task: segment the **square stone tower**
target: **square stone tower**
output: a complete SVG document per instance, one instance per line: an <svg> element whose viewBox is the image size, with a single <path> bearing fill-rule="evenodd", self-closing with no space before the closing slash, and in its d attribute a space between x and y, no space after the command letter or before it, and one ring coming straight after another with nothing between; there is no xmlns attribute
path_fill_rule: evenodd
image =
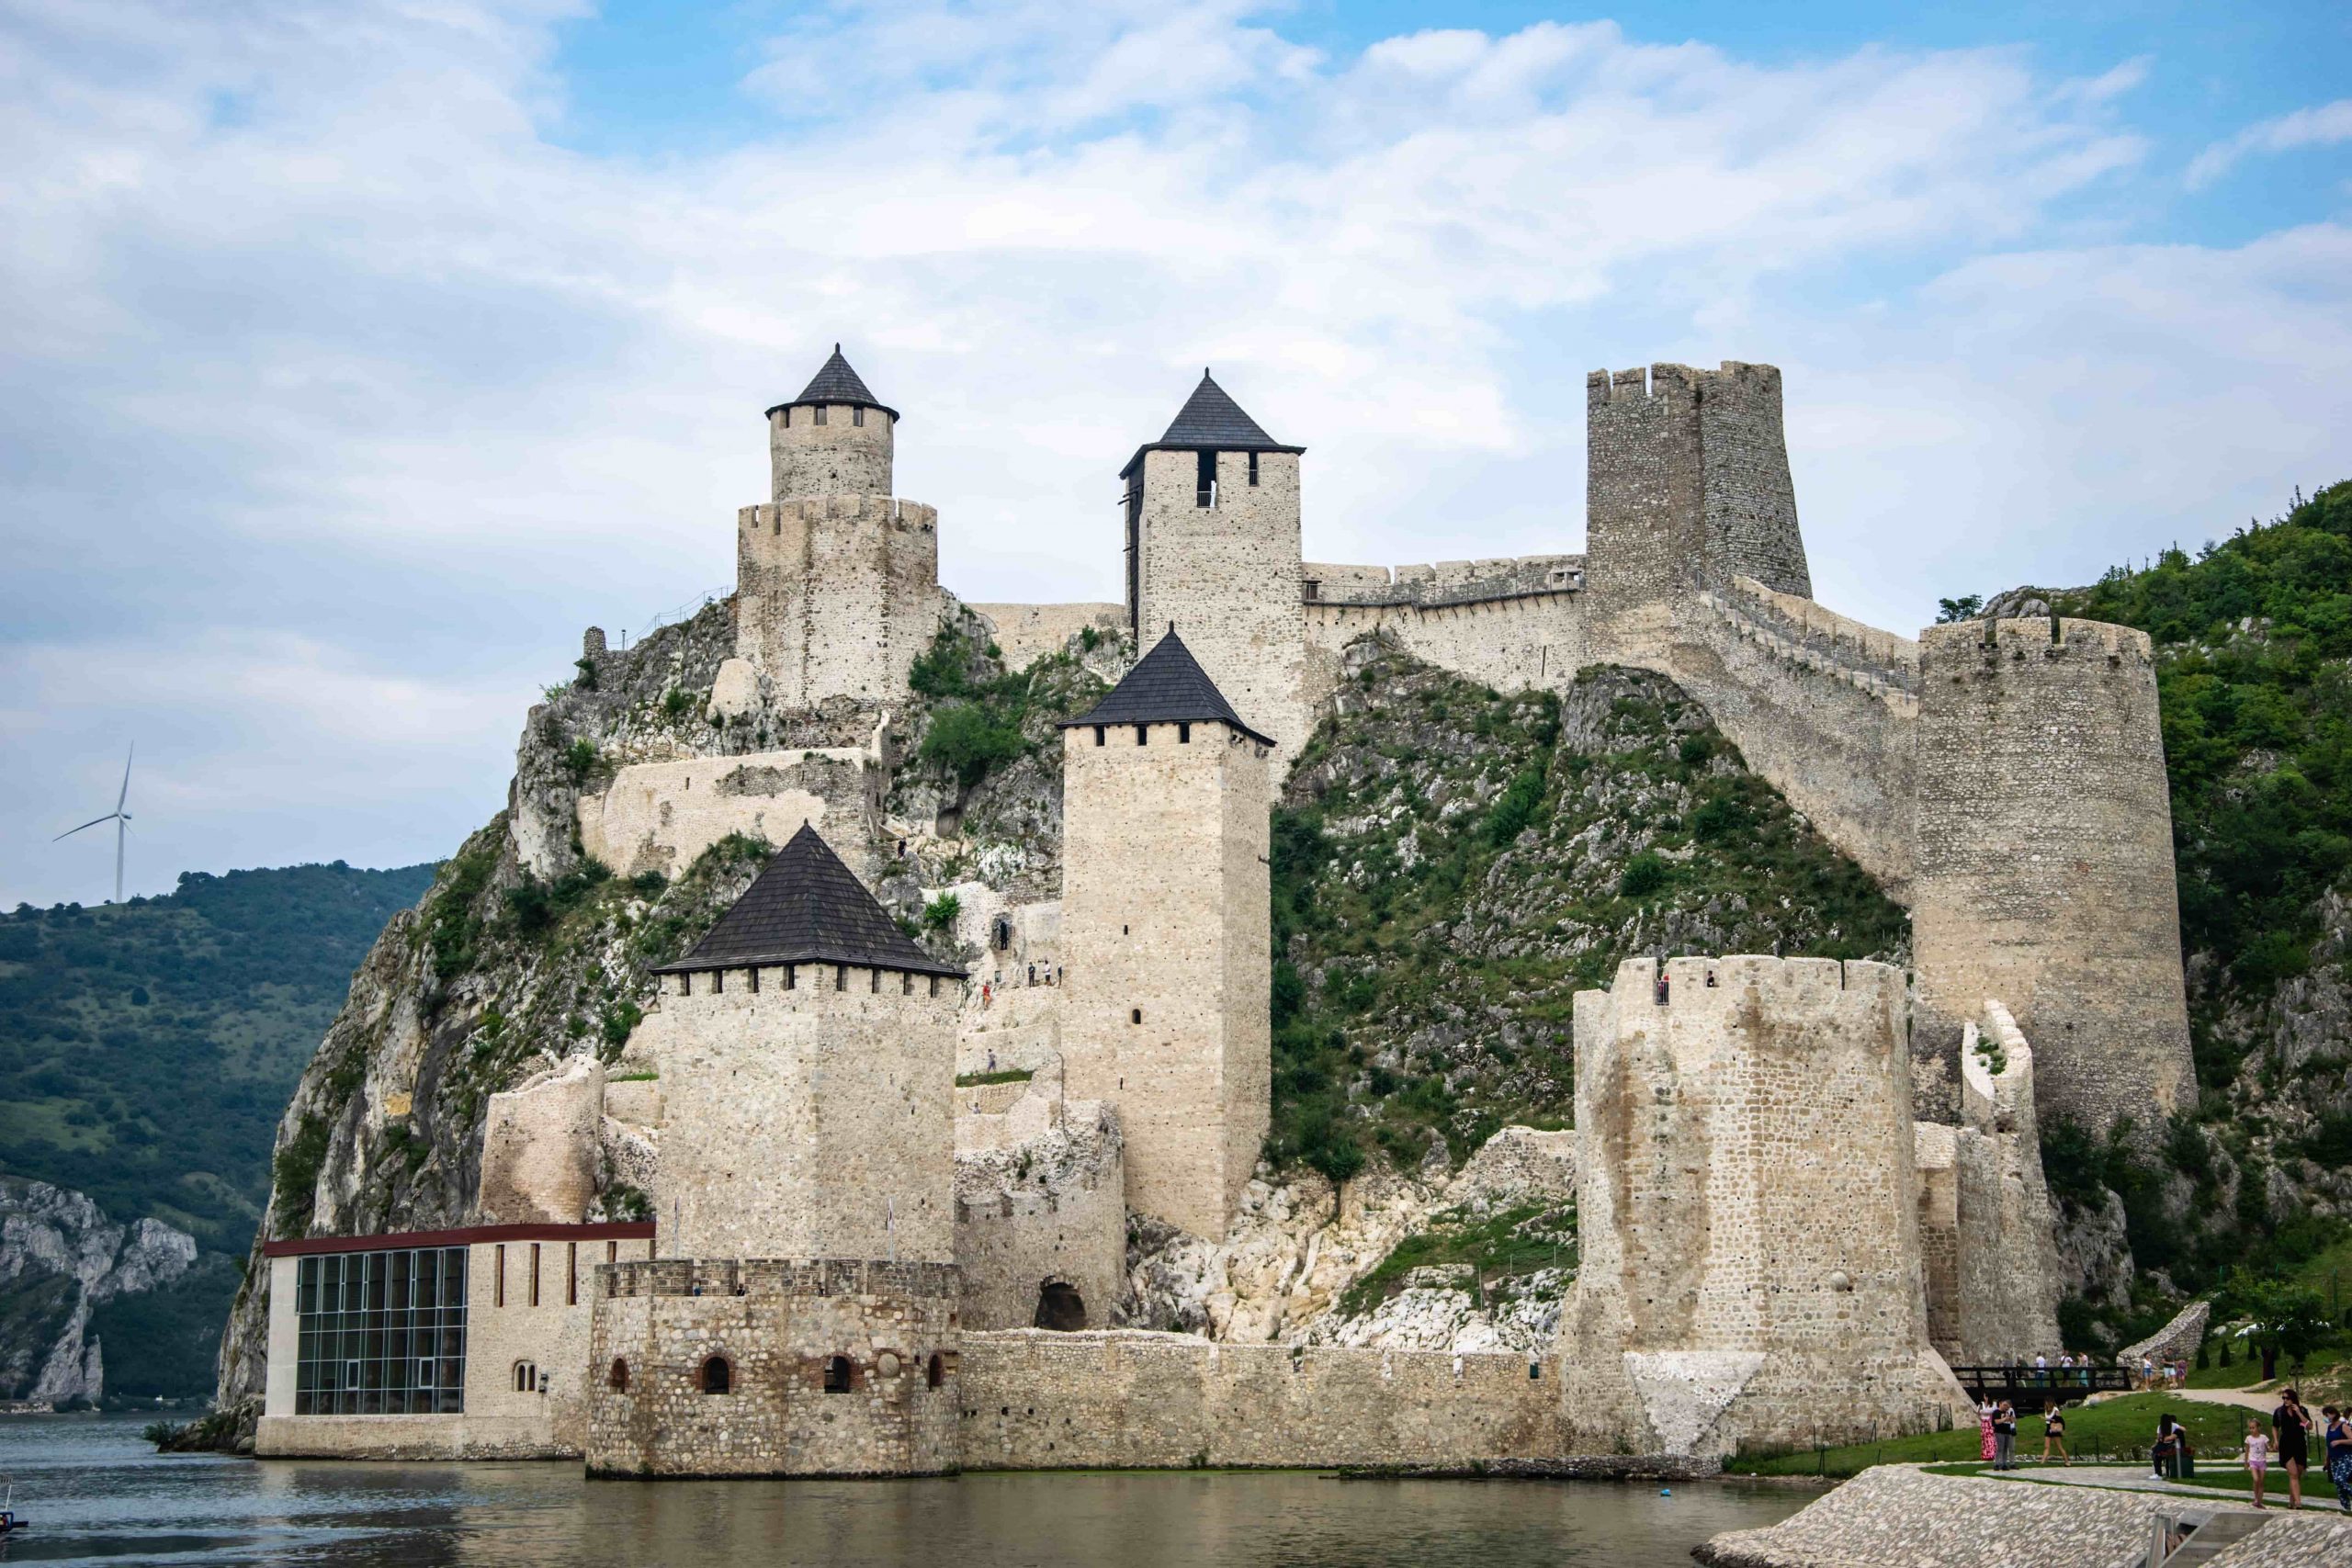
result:
<svg viewBox="0 0 2352 1568"><path fill-rule="evenodd" d="M1137 648L1161 625L1181 626L1202 667L1286 752L1295 757L1311 725L1305 686L1306 625L1302 598L1300 459L1304 448L1275 442L1204 370L1203 378L1159 441L1139 447L1121 474L1125 489L1127 604Z"/></svg>
<svg viewBox="0 0 2352 1568"><path fill-rule="evenodd" d="M1067 1094L1116 1103L1125 1128L1127 1207L1204 1237L1220 1238L1259 1156L1270 1118L1270 738L1244 722L1172 628L1091 713L1064 725L1065 865L1062 918L1067 985L1062 1028Z"/></svg>

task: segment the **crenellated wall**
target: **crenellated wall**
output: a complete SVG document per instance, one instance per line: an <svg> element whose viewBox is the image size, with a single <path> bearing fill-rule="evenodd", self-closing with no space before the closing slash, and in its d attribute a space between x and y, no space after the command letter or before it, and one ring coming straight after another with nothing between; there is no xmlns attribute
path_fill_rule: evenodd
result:
<svg viewBox="0 0 2352 1568"><path fill-rule="evenodd" d="M2144 633L2102 623L2052 617L1966 622L1931 627L1923 635L1916 784L1916 872L1911 893L1920 1009L1917 1049L1948 1061L1957 1054L1962 1029L1991 997L2005 1002L2034 1045L2041 1107L2099 1131L2127 1113L2145 1126L2196 1097L2186 1013L2168 793L2151 644Z"/></svg>
<svg viewBox="0 0 2352 1568"><path fill-rule="evenodd" d="M1556 1456L1564 1452L1555 1368L1518 1355L1222 1344L1191 1336L1135 1331L1055 1333L1035 1330L967 1335L963 1360L963 1464L968 1469L1298 1467L1373 1464L1468 1465L1485 1461Z"/></svg>

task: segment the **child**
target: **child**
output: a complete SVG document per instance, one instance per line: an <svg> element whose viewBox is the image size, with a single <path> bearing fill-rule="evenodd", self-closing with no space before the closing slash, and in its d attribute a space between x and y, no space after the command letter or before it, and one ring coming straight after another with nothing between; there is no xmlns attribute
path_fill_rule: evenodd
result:
<svg viewBox="0 0 2352 1568"><path fill-rule="evenodd" d="M2245 1464L2250 1477L2254 1506L2257 1508L2266 1508L2265 1493L2267 1460L2270 1441L2258 1418L2248 1418L2244 1452Z"/></svg>

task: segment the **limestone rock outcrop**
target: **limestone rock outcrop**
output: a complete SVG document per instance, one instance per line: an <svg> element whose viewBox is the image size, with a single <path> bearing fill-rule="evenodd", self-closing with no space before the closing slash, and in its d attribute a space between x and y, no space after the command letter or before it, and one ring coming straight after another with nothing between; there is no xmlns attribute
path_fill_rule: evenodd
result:
<svg viewBox="0 0 2352 1568"><path fill-rule="evenodd" d="M194 1267L198 1248L193 1237L153 1217L126 1225L115 1224L85 1194L37 1181L0 1177L0 1301L16 1333L0 1348L0 1400L41 1404L98 1400L104 1391L102 1348L87 1332L93 1309L107 1301L172 1284Z"/></svg>

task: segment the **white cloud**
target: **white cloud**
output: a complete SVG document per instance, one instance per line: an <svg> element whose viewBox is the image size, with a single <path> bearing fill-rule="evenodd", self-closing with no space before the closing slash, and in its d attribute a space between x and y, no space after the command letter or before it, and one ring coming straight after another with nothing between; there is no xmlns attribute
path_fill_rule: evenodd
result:
<svg viewBox="0 0 2352 1568"><path fill-rule="evenodd" d="M2352 97L2301 109L2251 125L2229 138L2207 147L2188 165L2185 181L2191 189L2208 186L2249 154L2284 152L2314 147L2334 146L2352 140Z"/></svg>
<svg viewBox="0 0 2352 1568"><path fill-rule="evenodd" d="M565 149L549 6L286 4L254 11L130 1L17 6L0 26L0 289L39 307L0 315L0 549L32 565L0 581L8 639L40 651L40 706L0 710L0 745L41 760L0 790L9 818L48 819L131 727L172 712L211 737L200 766L242 781L288 757L323 771L281 808L354 861L441 853L493 806L533 683L566 674L582 623L629 626L732 577L730 509L763 493L763 408L796 389L837 337L880 395L903 410L899 488L941 506L948 585L979 600L1115 596L1114 471L1159 430L1204 362L1280 436L1307 444L1308 551L1317 558L1414 560L1574 547L1581 534L1583 371L1657 358L1782 362L1815 572L1852 609L1902 626L1938 593L2135 550L2283 474L2310 483L2346 457L2344 401L2312 357L2339 341L2346 288L2332 230L2244 248L2068 246L2077 206L2145 155L2122 107L2139 62L2076 84L2043 80L2018 52L1871 50L1764 67L1702 44L1645 45L1606 23L1410 34L1341 60L1300 48L1246 4L848 6L820 11L776 37L742 90L777 116L775 133L713 153L599 159ZM278 859L257 818L238 818L187 863ZM56 895L46 861L0 843L0 897Z"/></svg>

